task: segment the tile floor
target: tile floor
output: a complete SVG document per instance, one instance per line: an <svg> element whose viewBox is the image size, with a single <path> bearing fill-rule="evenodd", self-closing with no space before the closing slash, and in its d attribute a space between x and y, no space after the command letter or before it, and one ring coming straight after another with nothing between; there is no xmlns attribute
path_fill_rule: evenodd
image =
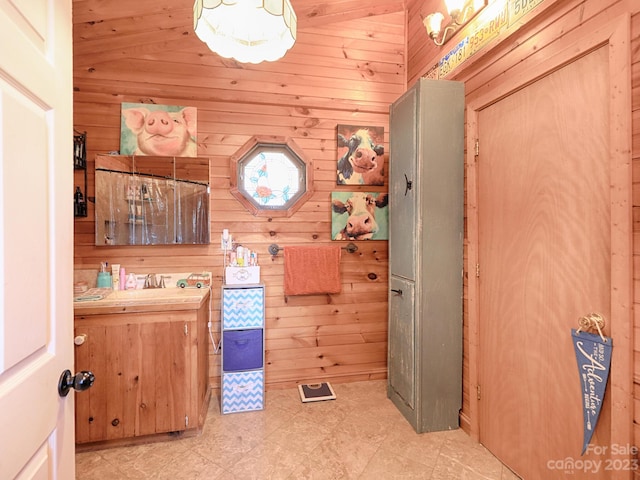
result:
<svg viewBox="0 0 640 480"><path fill-rule="evenodd" d="M267 391L264 411L221 415L217 396L213 395L202 435L195 437L129 447L115 448L76 454L76 479L83 480L151 479L219 480L272 479L347 479L514 480L519 479L481 445L475 442L461 430L417 434L386 396L386 380L331 385L337 396L336 400L302 404L297 389Z"/></svg>

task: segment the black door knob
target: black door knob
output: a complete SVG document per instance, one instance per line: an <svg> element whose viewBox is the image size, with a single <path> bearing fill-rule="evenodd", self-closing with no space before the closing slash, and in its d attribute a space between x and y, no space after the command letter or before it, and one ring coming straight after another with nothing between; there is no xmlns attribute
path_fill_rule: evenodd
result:
<svg viewBox="0 0 640 480"><path fill-rule="evenodd" d="M401 296L403 295L403 291L400 289L391 289L391 292L393 292Z"/></svg>
<svg viewBox="0 0 640 480"><path fill-rule="evenodd" d="M59 396L64 397L68 394L70 389L74 389L77 391L85 391L93 385L95 378L94 374L89 371L82 371L73 375L70 370L66 370L61 373L58 385Z"/></svg>

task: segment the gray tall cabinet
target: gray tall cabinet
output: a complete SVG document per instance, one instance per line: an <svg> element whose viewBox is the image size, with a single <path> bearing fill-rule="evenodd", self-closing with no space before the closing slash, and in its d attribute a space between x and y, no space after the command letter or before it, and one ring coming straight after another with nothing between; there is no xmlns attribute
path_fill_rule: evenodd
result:
<svg viewBox="0 0 640 480"><path fill-rule="evenodd" d="M388 347L388 396L418 433L458 428L462 398L462 313L464 158L464 84L452 81L421 79L390 107L389 249L390 281Z"/></svg>

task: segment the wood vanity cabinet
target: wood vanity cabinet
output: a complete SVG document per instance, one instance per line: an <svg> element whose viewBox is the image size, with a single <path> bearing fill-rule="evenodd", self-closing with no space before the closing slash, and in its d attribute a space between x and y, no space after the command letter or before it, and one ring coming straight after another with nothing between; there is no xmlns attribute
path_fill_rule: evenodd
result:
<svg viewBox="0 0 640 480"><path fill-rule="evenodd" d="M75 364L77 370L89 370L95 374L95 384L88 390L76 393L76 444L82 444L129 439L159 434L197 432L202 429L210 396L208 362L208 291L201 304L187 309L184 303L106 308L88 307L86 314L75 314Z"/></svg>

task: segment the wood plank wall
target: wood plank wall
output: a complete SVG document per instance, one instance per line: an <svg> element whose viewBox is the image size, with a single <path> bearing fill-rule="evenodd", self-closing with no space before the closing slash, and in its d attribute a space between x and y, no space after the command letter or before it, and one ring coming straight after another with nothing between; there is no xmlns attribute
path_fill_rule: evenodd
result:
<svg viewBox="0 0 640 480"><path fill-rule="evenodd" d="M634 428L635 444L640 446L640 155L640 3L631 1L601 0L575 0L560 2L546 1L538 8L549 8L550 13L535 21L534 31L528 30L522 34L516 33L502 44L498 42L486 49L489 53L482 53L487 58L482 60L472 59L455 74L455 80L465 81L466 97L472 96L477 88L492 82L500 82L509 71L509 67L515 65L578 26L591 21L595 24L604 23L625 13L631 13L632 57L631 61L632 83L632 96L633 178L634 260L634 273L635 293L634 302L635 334L634 393L635 403ZM427 14L442 8L439 1L408 0L408 15L407 38L407 65L408 85L412 84L429 70L439 59L442 51L429 41L421 21ZM469 382L468 335L468 298L465 282L464 303L465 350L463 378L464 390L462 417L464 427L468 429L469 397L470 393ZM468 278L468 269L465 261L465 279ZM491 68L494 61L500 68Z"/></svg>
<svg viewBox="0 0 640 480"><path fill-rule="evenodd" d="M238 242L258 252L266 291L266 388L278 388L313 381L350 381L386 377L388 252L386 241L357 241L358 252L342 255L342 294L293 297L286 301L283 292L283 257L268 255L268 245L331 245L330 194L336 190L386 191L386 187L336 187L336 124L383 126L388 150L388 108L405 89L405 14L402 1L379 2L368 10L355 1L328 1L336 7L317 10L310 0L292 0L294 9L300 8L297 42L281 61L256 65L244 65L215 56L193 33L192 0L148 0L130 1L73 0L74 45L74 128L87 132L88 162L88 197L94 197L94 156L119 149L121 102L133 102L195 106L198 110L198 155L210 158L212 244L208 246L144 246L94 247L93 203L89 202L89 217L75 220L75 269L97 269L101 261L117 262L133 273L211 270L214 274L213 334L216 342L220 337L219 304L223 260L218 240L223 228L228 228ZM252 217L230 193L230 156L253 135L274 135L292 138L313 162L315 195L290 218ZM210 354L211 384L219 389L219 356ZM340 2L352 8L348 15L340 16ZM76 185L83 185L82 173L76 172Z"/></svg>

